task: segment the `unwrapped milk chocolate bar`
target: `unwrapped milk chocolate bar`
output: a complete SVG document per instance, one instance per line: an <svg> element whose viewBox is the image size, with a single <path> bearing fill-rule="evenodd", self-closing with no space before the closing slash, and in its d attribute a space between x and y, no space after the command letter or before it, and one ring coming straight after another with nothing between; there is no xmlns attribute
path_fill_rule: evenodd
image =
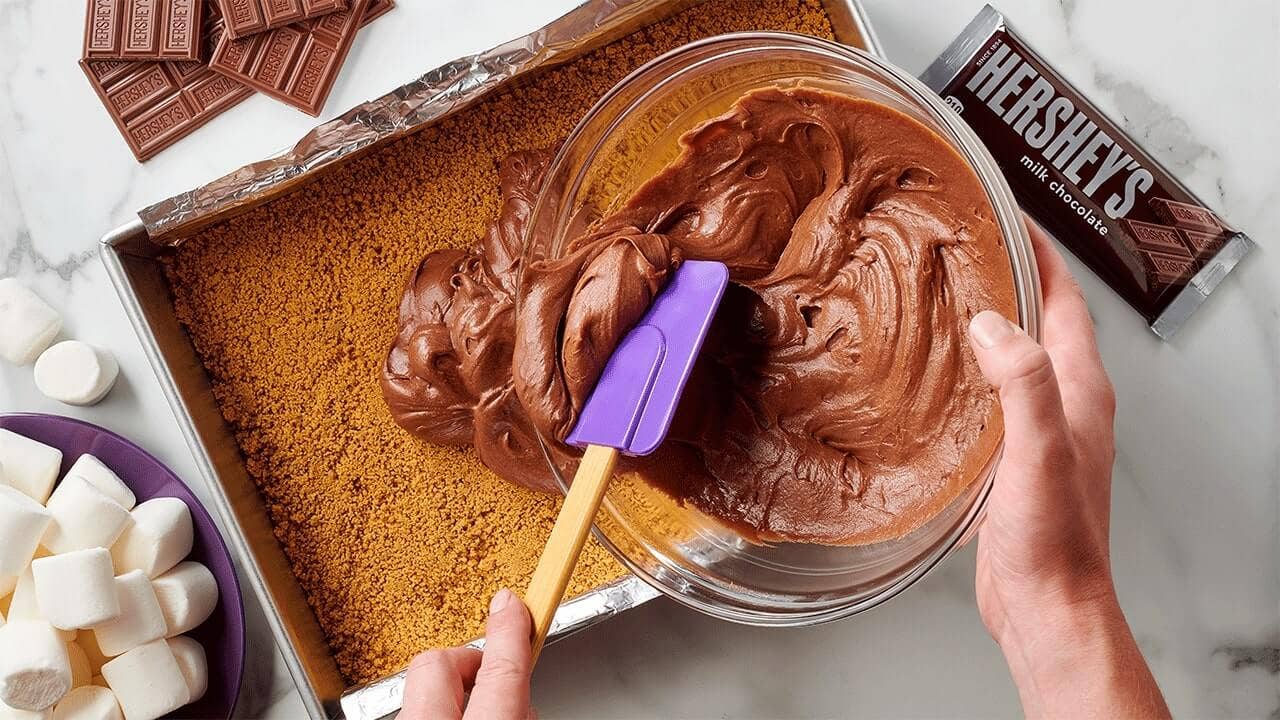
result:
<svg viewBox="0 0 1280 720"><path fill-rule="evenodd" d="M1254 245L1191 193L1018 37L999 12L987 5L921 78L973 127L1003 171L1022 208L1086 264L1147 319L1153 332L1168 340Z"/></svg>

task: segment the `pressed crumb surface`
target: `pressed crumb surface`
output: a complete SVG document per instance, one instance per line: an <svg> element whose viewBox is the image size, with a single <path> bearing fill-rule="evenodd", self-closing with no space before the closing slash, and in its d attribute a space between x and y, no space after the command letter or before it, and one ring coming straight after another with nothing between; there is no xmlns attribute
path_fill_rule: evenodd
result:
<svg viewBox="0 0 1280 720"><path fill-rule="evenodd" d="M635 67L667 50L702 37L738 30L780 30L832 37L831 25L817 0L710 0L495 97L343 167L297 192L203 231L185 242L165 264L177 311L213 381L213 391L268 506L280 541L347 680L358 684L397 671L422 649L457 644L481 634L488 598L501 586L523 592L558 509L560 499L510 486L484 468L471 450L426 445L395 425L382 399L377 376L396 329L397 306L407 278L428 251L472 244L499 210L497 163L511 151L549 147L565 136L599 96ZM623 568L593 540L584 551L570 588L571 596L622 576Z"/></svg>

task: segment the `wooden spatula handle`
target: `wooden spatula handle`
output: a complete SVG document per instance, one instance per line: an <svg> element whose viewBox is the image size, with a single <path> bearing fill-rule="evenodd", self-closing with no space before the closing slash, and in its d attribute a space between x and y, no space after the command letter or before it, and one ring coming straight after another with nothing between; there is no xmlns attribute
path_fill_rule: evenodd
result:
<svg viewBox="0 0 1280 720"><path fill-rule="evenodd" d="M590 445L586 450L525 595L525 601L532 615L533 627L532 649L535 662L544 643L556 610L563 596L617 461L618 451L610 447Z"/></svg>

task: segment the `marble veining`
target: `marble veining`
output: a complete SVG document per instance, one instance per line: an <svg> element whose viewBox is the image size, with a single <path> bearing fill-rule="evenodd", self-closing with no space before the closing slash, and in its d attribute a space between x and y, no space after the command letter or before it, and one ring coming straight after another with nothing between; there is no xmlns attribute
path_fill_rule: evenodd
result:
<svg viewBox="0 0 1280 720"><path fill-rule="evenodd" d="M1230 660L1231 668L1235 670L1252 667L1258 667L1271 674L1280 674L1280 641L1271 646L1261 647L1244 647L1226 646L1219 648L1216 652L1226 655Z"/></svg>
<svg viewBox="0 0 1280 720"><path fill-rule="evenodd" d="M1150 153L1159 157L1164 165L1176 174L1185 173L1195 168L1202 158L1218 162L1219 158L1212 149L1196 141L1186 121L1175 115L1167 105L1153 98L1141 85L1099 69L1095 74L1094 81L1098 88L1111 96L1112 103L1119 111L1118 121L1125 130ZM1219 185L1218 200L1222 200L1222 191Z"/></svg>
<svg viewBox="0 0 1280 720"><path fill-rule="evenodd" d="M1262 246L1221 287L1174 342L1163 343L1101 282L1071 258L1097 323L1100 346L1119 395L1113 517L1113 558L1121 602L1176 716L1280 718L1280 393L1280 259L1273 250L1280 210L1280 4L1270 0L1207 3L1190 0L1028 0L998 3L1027 38L1178 176ZM316 121L266 98L253 98L142 166L134 162L76 65L84 7L81 1L0 0L0 276L18 275L67 317L64 335L109 346L120 359L123 379L103 405L71 409L38 396L27 368L0 367L0 411L60 412L103 424L142 443L208 497L145 358L96 257L96 239L140 207L268 155L304 134ZM548 649L535 676L535 701L546 718L723 717L1017 717L1017 698L998 651L982 627L973 602L973 549L968 547L895 602L823 629L771 630L721 624L665 601L657 601ZM379 22L360 35L326 109L326 118L444 62L527 32L575 5L575 0L524 1L401 0L392 22ZM891 59L914 73L922 70L982 5L981 0L863 0ZM249 655L238 716L299 719L304 711L255 600L248 598Z"/></svg>

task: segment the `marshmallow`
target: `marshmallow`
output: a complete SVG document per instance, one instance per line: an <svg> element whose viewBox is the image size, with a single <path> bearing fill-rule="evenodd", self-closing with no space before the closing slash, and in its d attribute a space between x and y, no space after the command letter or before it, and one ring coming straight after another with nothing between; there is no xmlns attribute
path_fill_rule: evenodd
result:
<svg viewBox="0 0 1280 720"><path fill-rule="evenodd" d="M39 605L35 589L33 573L29 566L19 579L11 598L7 618L10 623L19 620L36 620L48 623ZM74 629L62 629L54 627L54 631L62 642L70 642L76 639L78 632ZM37 551L37 558L43 557L41 553Z"/></svg>
<svg viewBox="0 0 1280 720"><path fill-rule="evenodd" d="M163 638L165 634L165 621L149 579L140 571L134 570L114 579L120 612L117 617L94 627L93 631L100 651L107 656L115 657L147 642Z"/></svg>
<svg viewBox="0 0 1280 720"><path fill-rule="evenodd" d="M92 673L87 656L77 643L73 642L66 645L72 678L72 690L90 684Z"/></svg>
<svg viewBox="0 0 1280 720"><path fill-rule="evenodd" d="M39 711L50 707L71 689L72 675L65 643L59 639L51 626L42 621L20 620L8 624L0 630L0 701L13 708L24 710Z"/></svg>
<svg viewBox="0 0 1280 720"><path fill-rule="evenodd" d="M99 674L94 676L91 681L91 685L110 689L106 682L102 675Z"/></svg>
<svg viewBox="0 0 1280 720"><path fill-rule="evenodd" d="M166 622L166 636L171 637L190 631L205 621L212 613L217 603L219 594L216 580L207 566L191 561L184 561L152 581L152 585Z"/></svg>
<svg viewBox="0 0 1280 720"><path fill-rule="evenodd" d="M117 361L109 351L77 340L67 340L56 344L43 351L35 363L34 378L37 389L47 397L71 405L92 405L100 401L110 390L116 381L119 369Z"/></svg>
<svg viewBox="0 0 1280 720"><path fill-rule="evenodd" d="M34 555L41 539L51 522L51 513L38 502L15 488L0 485L0 575L15 576L21 574Z"/></svg>
<svg viewBox="0 0 1280 720"><path fill-rule="evenodd" d="M81 455L67 472L64 481L72 477L81 477L109 496L127 510L132 510L136 504L136 499L134 494L116 474L96 457L87 453Z"/></svg>
<svg viewBox="0 0 1280 720"><path fill-rule="evenodd" d="M4 598L9 596L15 588L19 577L16 575L0 575L0 598Z"/></svg>
<svg viewBox="0 0 1280 720"><path fill-rule="evenodd" d="M172 568L192 551L194 536L191 515L185 503L178 498L162 497L143 502L132 510L133 523L110 549L117 573L123 573L133 570L141 570L149 577L154 578Z"/></svg>
<svg viewBox="0 0 1280 720"><path fill-rule="evenodd" d="M189 703L190 692L174 654L164 640L156 640L137 647L107 663L102 670L103 676L119 702L126 720L154 720Z"/></svg>
<svg viewBox="0 0 1280 720"><path fill-rule="evenodd" d="M56 705L51 720L122 720L122 714L113 692L106 688L89 685L75 689Z"/></svg>
<svg viewBox="0 0 1280 720"><path fill-rule="evenodd" d="M113 570L109 552L103 548L99 547L65 553L32 561L32 570L38 606L42 615L55 627L66 630L93 627L120 616L121 608L116 594Z"/></svg>
<svg viewBox="0 0 1280 720"><path fill-rule="evenodd" d="M185 636L180 636L167 640L188 686L190 697L189 702L193 703L199 701L204 695L207 689L209 678L206 654L201 644L193 639Z"/></svg>
<svg viewBox="0 0 1280 720"><path fill-rule="evenodd" d="M34 592L34 581L28 566L18 578L11 596L6 616L10 622L21 619L41 619Z"/></svg>
<svg viewBox="0 0 1280 720"><path fill-rule="evenodd" d="M0 356L17 365L25 365L33 361L52 341L61 329L62 321L58 313L31 290L13 278L2 278L0 282Z"/></svg>
<svg viewBox="0 0 1280 720"><path fill-rule="evenodd" d="M0 720L52 720L52 709L47 709L35 712L11 708L0 701Z"/></svg>
<svg viewBox="0 0 1280 720"><path fill-rule="evenodd" d="M88 548L110 548L132 520L129 510L81 476L68 475L57 487L50 497L46 506L52 518L40 544L56 554L60 554Z"/></svg>
<svg viewBox="0 0 1280 720"><path fill-rule="evenodd" d="M97 644L96 637L93 632L85 632L78 635L75 643L84 653L88 663L92 675L96 675L100 673L101 666L110 659L103 654Z"/></svg>
<svg viewBox="0 0 1280 720"><path fill-rule="evenodd" d="M62 461L62 452L57 449L5 429L0 429L0 462L4 468L4 483L21 491L41 504L46 502L57 479Z"/></svg>

